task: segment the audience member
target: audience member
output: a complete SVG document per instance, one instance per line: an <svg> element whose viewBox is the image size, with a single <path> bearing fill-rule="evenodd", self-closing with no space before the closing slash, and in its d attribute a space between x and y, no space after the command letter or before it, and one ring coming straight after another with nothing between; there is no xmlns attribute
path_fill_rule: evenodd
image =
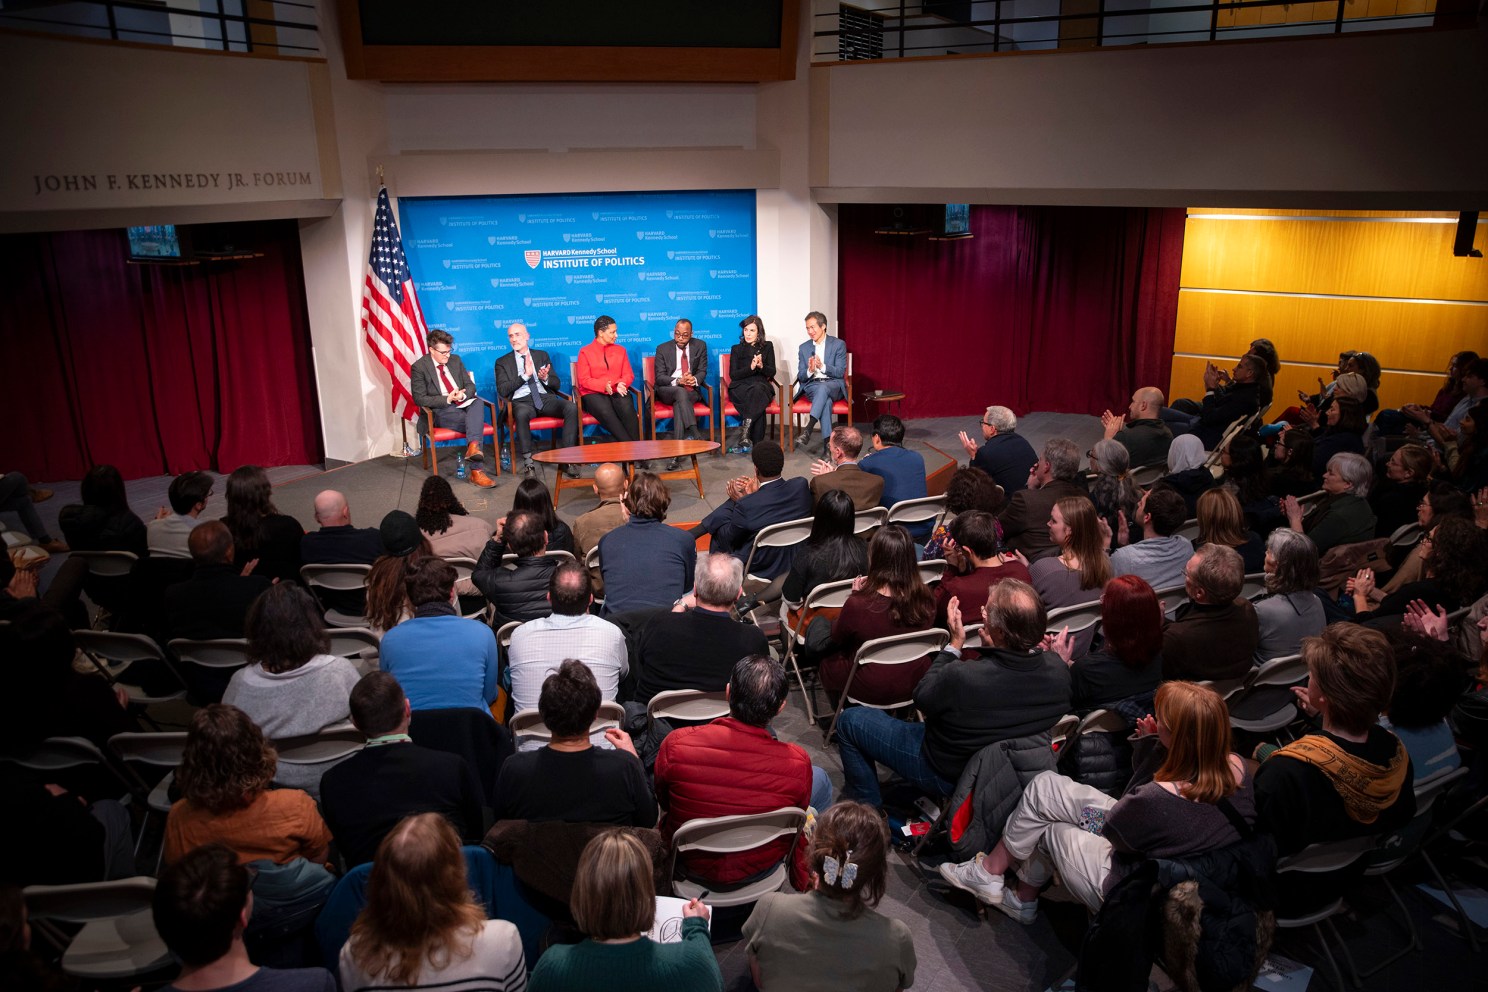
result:
<svg viewBox="0 0 1488 992"><path fill-rule="evenodd" d="M630 672L625 634L614 624L589 612L593 601L588 571L576 562L562 562L551 572L547 593L552 612L547 616L525 622L513 632L507 654L513 708L518 711L536 708L543 682L566 659L576 659L584 663L595 677L604 700L616 701L621 680Z"/></svg>
<svg viewBox="0 0 1488 992"><path fill-rule="evenodd" d="M1391 579L1371 597L1377 599L1394 592L1406 584L1420 580L1424 572L1424 561L1431 545L1423 540L1441 521L1449 517L1455 517L1474 523L1474 500L1445 482L1437 481L1416 506L1416 521L1422 531L1415 543L1406 547L1403 551L1392 546L1386 548L1387 560L1396 567Z"/></svg>
<svg viewBox="0 0 1488 992"><path fill-rule="evenodd" d="M1395 449L1385 465L1385 478L1377 481L1368 498L1376 517L1375 537L1389 537L1401 526L1415 523L1417 508L1429 489L1434 464L1433 453L1421 444L1407 444Z"/></svg>
<svg viewBox="0 0 1488 992"><path fill-rule="evenodd" d="M1281 522L1281 517L1277 502L1267 490L1266 462L1263 444L1255 433L1246 432L1235 436L1221 452L1220 462L1223 472L1217 487L1230 492L1236 499L1243 513L1246 528L1266 534ZM1258 571L1264 550L1258 541L1255 552L1255 563L1253 567L1248 562L1247 571Z"/></svg>
<svg viewBox="0 0 1488 992"><path fill-rule="evenodd" d="M527 478L518 484L513 497L512 511L531 511L538 514L548 535L547 546L548 550L563 551L575 555L576 549L574 534L567 524L557 515L549 488L539 478Z"/></svg>
<svg viewBox="0 0 1488 992"><path fill-rule="evenodd" d="M645 706L657 692L675 689L723 691L735 663L744 656L769 653L765 637L757 626L734 619L730 612L742 591L742 562L729 555L712 553L703 555L696 564L694 591L671 611L659 613L641 627L635 639L634 657L638 671L633 701L626 706L633 716L643 713Z"/></svg>
<svg viewBox="0 0 1488 992"><path fill-rule="evenodd" d="M1488 430L1488 401L1482 401L1472 407L1462 419L1455 449L1449 445L1447 451L1448 476L1463 491L1476 492L1488 485L1488 446L1482 434Z"/></svg>
<svg viewBox="0 0 1488 992"><path fill-rule="evenodd" d="M192 718L183 755L174 779L183 797L172 805L165 827L164 861L171 865L204 844L219 842L232 849L241 865L264 859L282 865L301 857L312 863L325 862L331 836L311 796L298 789L269 789L276 770L277 752L243 710L227 704L212 704L197 711Z"/></svg>
<svg viewBox="0 0 1488 992"><path fill-rule="evenodd" d="M755 988L762 990L893 990L910 988L914 981L917 962L912 935L905 921L876 911L887 885L889 839L886 825L876 810L859 803L841 802L818 818L810 843L812 891L802 894L768 893L756 903L743 931Z"/></svg>
<svg viewBox="0 0 1488 992"><path fill-rule="evenodd" d="M1128 449L1130 464L1140 467L1164 463L1173 439L1172 431L1160 418L1165 396L1157 387L1141 387L1133 393L1127 414L1115 417L1108 409L1101 417L1105 438L1117 441Z"/></svg>
<svg viewBox="0 0 1488 992"><path fill-rule="evenodd" d="M1013 411L1006 407L993 405L985 410L980 423L983 442L980 447L963 431L957 436L971 460L968 467L982 470L1000 486L1005 494L1012 494L1026 487L1029 477L1039 458L1029 441L1016 433L1017 419Z"/></svg>
<svg viewBox="0 0 1488 992"><path fill-rule="evenodd" d="M670 607L690 589L697 562L696 541L688 532L664 524L672 497L666 483L653 473L642 471L636 473L624 493L622 507L626 519L624 524L599 537L600 565L606 588L605 615L613 615L639 610Z"/></svg>
<svg viewBox="0 0 1488 992"><path fill-rule="evenodd" d="M576 557L582 562L586 560L589 552L597 547L601 538L626 522L626 514L621 501L627 487L627 477L624 469L616 463L603 463L596 468L592 483L599 505L576 518L573 528ZM596 569L590 576L596 580L596 589L603 591L599 573Z"/></svg>
<svg viewBox="0 0 1488 992"><path fill-rule="evenodd" d="M1263 403L1260 395L1263 384L1269 394L1270 378L1264 358L1249 353L1240 357L1232 371L1227 375L1210 363L1204 374L1204 383L1207 393L1200 404L1190 400L1176 400L1172 408L1164 411L1163 418L1175 434L1195 434L1206 450L1211 450L1218 444L1224 432L1235 420L1254 414Z"/></svg>
<svg viewBox="0 0 1488 992"><path fill-rule="evenodd" d="M1307 536L1287 528L1279 528L1267 539L1264 563L1266 594L1254 601L1259 633L1254 663L1258 665L1278 658L1300 653L1303 638L1319 635L1327 624L1324 609L1314 592L1319 582L1319 557L1315 546Z"/></svg>
<svg viewBox="0 0 1488 992"><path fill-rule="evenodd" d="M814 502L819 502L825 493L834 490L845 491L852 499L855 511L870 509L879 505L885 482L883 477L862 470L858 462L863 440L860 431L850 426L838 426L831 431L826 443L828 459L815 461L811 467L812 478L809 483Z"/></svg>
<svg viewBox="0 0 1488 992"><path fill-rule="evenodd" d="M360 676L349 660L329 654L329 640L314 600L302 587L280 582L260 596L249 611L246 626L248 665L234 673L222 698L225 703L240 708L273 741L311 735L324 728L345 722L349 715L348 696ZM328 762L281 764L275 778L276 785L301 789L318 797L321 775L336 763Z"/></svg>
<svg viewBox="0 0 1488 992"><path fill-rule="evenodd" d="M1372 481L1373 471L1367 459L1357 454L1343 453L1332 456L1323 475L1322 489L1325 494L1306 513L1296 497L1288 496L1283 499L1282 506L1289 528L1307 534L1317 546L1320 556L1336 546L1373 539L1376 522L1374 513L1367 500Z"/></svg>
<svg viewBox="0 0 1488 992"><path fill-rule="evenodd" d="M447 820L431 811L405 817L379 842L366 885L366 904L356 919L338 960L342 992L370 992L392 988L416 990L480 989L484 992L521 992L526 986L526 971L521 940L515 925L503 919L486 919L486 910L469 888L459 835Z"/></svg>
<svg viewBox="0 0 1488 992"><path fill-rule="evenodd" d="M1323 473L1332 457L1340 453L1364 454L1364 446L1362 436L1367 424L1360 401L1350 396L1337 396L1323 415L1325 425L1314 431L1315 444L1312 468L1315 474Z"/></svg>
<svg viewBox="0 0 1488 992"><path fill-rule="evenodd" d="M423 483L415 516L418 528L429 542L431 554L443 558L478 558L492 534L492 527L484 520L470 514L454 494L448 480L439 475L430 475Z"/></svg>
<svg viewBox="0 0 1488 992"><path fill-rule="evenodd" d="M246 567L252 565L250 574L281 581L299 581L300 547L304 532L299 522L292 517L279 513L272 500L272 486L263 468L246 464L233 471L226 484L227 513L223 519L234 539L234 560Z"/></svg>
<svg viewBox="0 0 1488 992"><path fill-rule="evenodd" d="M1423 426L1433 422L1443 422L1449 418L1467 394L1463 379L1478 359L1477 352L1463 351L1455 354L1450 358L1446 373L1447 377L1430 406L1422 408L1419 404L1407 403L1398 411L1382 411L1375 420L1382 434L1402 434L1409 420Z"/></svg>
<svg viewBox="0 0 1488 992"><path fill-rule="evenodd" d="M657 799L665 810L660 826L667 843L680 825L697 818L767 812L786 807L825 809L831 800L831 783L823 769L813 767L807 753L799 746L775 738L769 722L784 709L789 695L788 675L782 665L766 655L751 655L737 661L727 686L730 714L705 725L679 728L665 738L656 757L654 779ZM755 877L777 865L793 848L793 838L785 837L765 846L738 853L689 852L681 856L681 868L690 879L715 887L726 887Z"/></svg>
<svg viewBox="0 0 1488 992"><path fill-rule="evenodd" d="M538 709L552 739L539 750L517 752L503 762L498 778L496 819L582 823L602 823L651 827L657 823L657 805L629 734L615 726L604 731L612 749L595 748L590 741L590 731L602 699L594 676L583 663L569 658L543 682Z"/></svg>
<svg viewBox="0 0 1488 992"><path fill-rule="evenodd" d="M1041 650L1047 614L1032 587L1015 579L996 584L989 593L980 656L966 661L960 656L965 636L958 602L949 605L950 641L915 688L914 703L925 719L915 724L869 706L844 709L836 732L845 774L841 798L882 805L876 762L885 764L916 787L936 796L950 795L967 762L984 746L1050 729L1070 708L1070 677L1067 665L1056 654Z"/></svg>
<svg viewBox="0 0 1488 992"><path fill-rule="evenodd" d="M830 424L834 402L846 398L847 350L843 340L827 335L827 318L819 312L813 311L804 318L808 339L799 346L794 401L805 399L810 404L809 418L804 430L794 438L795 446L806 447L818 423Z"/></svg>
<svg viewBox="0 0 1488 992"><path fill-rule="evenodd" d="M1457 654L1445 643L1433 637L1395 626L1386 633L1397 665L1395 688L1381 725L1395 734L1405 747L1417 783L1459 767L1462 761L1447 718L1468 687L1468 680Z"/></svg>
<svg viewBox="0 0 1488 992"><path fill-rule="evenodd" d="M773 344L767 340L762 318L751 314L740 321L741 333L740 341L731 347L729 359L729 383L726 398L733 403L740 417L738 439L728 452L749 454L753 446L765 437L765 412L772 402L778 402L779 388L775 380L776 366Z"/></svg>
<svg viewBox="0 0 1488 992"><path fill-rule="evenodd" d="M1369 568L1362 569L1347 583L1347 591L1352 595L1356 621L1361 623L1389 619L1392 624L1402 617L1411 602L1419 600L1430 606L1452 611L1469 604L1484 592L1485 551L1483 531L1458 517L1447 517L1421 539L1426 546L1422 577L1417 581L1405 584L1377 603L1373 603L1374 573Z"/></svg>
<svg viewBox="0 0 1488 992"><path fill-rule="evenodd" d="M999 516L1006 544L1032 562L1059 553L1059 544L1050 533L1048 525L1054 505L1061 499L1077 497L1088 498L1086 491L1077 482L1080 472L1080 460L1077 446L1067 439L1055 438L1044 444L1042 456L1029 473L1026 488L1013 493L1008 503Z"/></svg>
<svg viewBox="0 0 1488 992"><path fill-rule="evenodd" d="M1025 925L1035 922L1038 894L1057 872L1064 887L1094 914L1114 885L1142 860L1180 859L1230 846L1244 840L1257 818L1256 797L1250 768L1240 756L1229 751L1230 721L1223 699L1210 687L1171 681L1158 688L1152 714L1138 721L1134 765L1138 771L1119 800L1050 770L1041 773L1028 785L992 853L958 865L946 863L939 870L946 880ZM1017 886L1005 888L1004 875L1017 862Z"/></svg>
<svg viewBox="0 0 1488 992"><path fill-rule="evenodd" d="M163 506L154 519L146 524L148 549L150 554L184 558L190 556L187 538L197 525L204 522L200 516L213 492L214 484L211 476L202 471L190 471L174 477L168 489L169 511Z"/></svg>
<svg viewBox="0 0 1488 992"><path fill-rule="evenodd" d="M181 962L181 971L163 992L336 992L336 982L330 973L320 967L281 969L256 966L250 959L243 939L254 911L253 878L230 848L213 842L188 852L162 871L152 896L152 914L155 930L168 949Z"/></svg>
<svg viewBox="0 0 1488 992"><path fill-rule="evenodd" d="M1164 620L1162 605L1151 586L1138 575L1126 575L1113 578L1107 582L1101 595L1101 644L1082 657L1074 657L1069 637L1052 638L1049 646L1059 653L1070 664L1072 707L1076 713L1108 706L1133 697L1146 696L1154 691L1162 679L1162 635Z"/></svg>
<svg viewBox="0 0 1488 992"><path fill-rule="evenodd" d="M888 508L905 500L927 497L927 475L923 455L903 447L905 430L901 419L888 413L876 418L873 425L872 445L874 450L859 463L863 471L880 477L885 481L878 505ZM918 543L927 540L933 530L933 521L927 521L909 525L908 529Z"/></svg>
<svg viewBox="0 0 1488 992"><path fill-rule="evenodd" d="M1272 464L1265 475L1268 494L1281 498L1289 496L1300 498L1318 490L1318 478L1312 471L1313 450L1315 446L1310 432L1296 429L1286 429L1279 435L1272 450Z"/></svg>
<svg viewBox="0 0 1488 992"><path fill-rule="evenodd" d="M427 537L422 534L413 516L401 510L394 510L385 515L379 528L384 554L375 561L366 579L366 615L369 627L381 634L413 615L406 591L406 569L412 562L433 554Z"/></svg>
<svg viewBox="0 0 1488 992"><path fill-rule="evenodd" d="M1195 552L1185 569L1185 591L1190 601L1179 608L1174 619L1163 628L1162 663L1164 680L1220 681L1241 679L1250 673L1259 639L1257 614L1250 601L1240 597L1244 580L1243 565L1237 551L1222 545L1206 545Z"/></svg>
<svg viewBox="0 0 1488 992"><path fill-rule="evenodd" d="M922 555L922 561L944 558L949 524L959 514L970 511L979 511L997 515L1006 503L1005 491L986 472L978 468L959 468L948 482L945 494L945 508ZM1026 485L1026 476L1020 482L1019 489ZM1001 544L1001 527L999 523L999 544Z"/></svg>
<svg viewBox="0 0 1488 992"><path fill-rule="evenodd" d="M1215 478L1205 465L1206 457L1202 442L1193 435L1180 435L1175 437L1169 449L1167 461L1169 472L1152 487L1164 486L1178 493L1183 498L1185 520L1196 516L1197 500L1200 495L1217 484Z"/></svg>
<svg viewBox="0 0 1488 992"><path fill-rule="evenodd" d="M617 344L618 330L616 321L608 315L602 315L594 320L594 340L579 350L576 366L575 381L583 411L596 419L604 430L617 442L633 442L639 440L639 424L635 408L629 398L634 379L626 348Z"/></svg>
<svg viewBox="0 0 1488 992"><path fill-rule="evenodd" d="M134 877L138 873L134 853L134 840L129 809L115 798L96 798L101 794L85 781L65 786L51 779L63 777L55 772L36 771L8 761L0 763L0 795L4 795L6 815L0 823L0 888L11 882L20 885L65 885ZM0 989L16 987L5 984L5 964L0 954ZM114 778L114 792L122 794Z"/></svg>
<svg viewBox="0 0 1488 992"><path fill-rule="evenodd" d="M986 512L961 513L951 522L949 536L949 551L964 557L969 568L963 573L956 573L948 569L935 589L936 607L935 626L945 626L949 601L954 597L965 603L984 603L991 587L1004 579L1012 578L1031 583L1032 579L1028 566L1020 556L1002 553L1000 547L995 516Z"/></svg>
<svg viewBox="0 0 1488 992"><path fill-rule="evenodd" d="M1051 507L1048 531L1060 550L1059 555L1034 561L1029 567L1032 582L1046 608L1058 608L1089 603L1097 599L1112 573L1112 564L1105 550L1106 540L1102 533L1094 506L1086 496L1062 498ZM1083 655L1088 649L1093 630L1082 636L1076 655Z"/></svg>
<svg viewBox="0 0 1488 992"><path fill-rule="evenodd" d="M146 524L130 509L122 476L116 467L106 464L92 466L80 482L82 503L63 506L58 513L58 523L67 544L75 551L126 551L142 557L148 554Z"/></svg>
<svg viewBox="0 0 1488 992"><path fill-rule="evenodd" d="M426 557L408 564L404 586L415 615L384 633L380 647L380 668L396 676L415 710L463 706L486 710L497 694L498 657L495 636L490 627L479 621L458 616L454 603L455 568L441 558Z"/></svg>
<svg viewBox="0 0 1488 992"><path fill-rule="evenodd" d="M51 963L31 949L32 932L22 885L10 880L11 876L6 875L6 881L0 881L0 988L20 990L27 992L64 992L72 987L72 983Z"/></svg>
<svg viewBox="0 0 1488 992"><path fill-rule="evenodd" d="M1253 574L1264 570L1265 544L1256 532L1248 528L1245 514L1238 496L1228 488L1210 489L1199 497L1197 511L1199 532L1196 546L1216 544L1233 548L1241 557L1245 574Z"/></svg>
<svg viewBox="0 0 1488 992"><path fill-rule="evenodd" d="M550 946L532 970L529 992L650 992L657 989L694 990L698 992L722 992L723 982L708 934L709 911L700 898L688 901L683 909L679 943L658 943L646 934L656 926L656 900L651 857L639 839L615 829L590 840L579 860L571 900L574 921L587 938L579 944Z"/></svg>
<svg viewBox="0 0 1488 992"><path fill-rule="evenodd" d="M856 577L866 573L868 566L868 546L866 541L855 534L855 513L852 498L843 490L828 490L817 501L811 532L797 550L782 588L782 594L786 602L798 606L820 585ZM833 610L826 619L834 619L838 611Z"/></svg>
<svg viewBox="0 0 1488 992"><path fill-rule="evenodd" d="M834 700L850 687L852 698L873 705L890 705L907 701L931 663L930 655L919 661L895 665L856 666L854 655L869 640L930 629L935 617L935 596L919 576L912 537L904 527L891 523L877 529L869 543L867 574L854 583L854 588L832 626L830 652L821 662L819 673L822 686Z"/></svg>
<svg viewBox="0 0 1488 992"><path fill-rule="evenodd" d="M1129 456L1123 445L1114 440L1102 439L1089 452L1090 469L1095 475L1089 482L1089 493L1099 518L1104 521L1111 535L1107 543L1107 550L1112 550L1123 542L1119 536L1132 523L1142 492L1131 478Z"/></svg>
<svg viewBox="0 0 1488 992"><path fill-rule="evenodd" d="M1112 573L1116 576L1139 576L1155 589L1169 589L1183 581L1183 568L1193 556L1193 542L1177 532L1187 519L1187 508L1177 490L1160 482L1142 496L1133 522L1141 527L1141 540L1112 552Z"/></svg>
<svg viewBox="0 0 1488 992"><path fill-rule="evenodd" d="M491 605L493 612L491 623L497 629L511 621L521 622L548 615L551 610L547 597L549 578L561 559L547 554L547 534L540 513L530 510L513 510L507 516L502 532L504 542L492 537L487 543L471 576L473 582ZM503 560L504 550L516 556L515 560Z"/></svg>
<svg viewBox="0 0 1488 992"><path fill-rule="evenodd" d="M164 594L166 629L170 638L209 639L243 637L248 610L260 595L271 587L270 578L257 574L245 574L247 564L235 562L234 542L226 525L217 519L204 522L190 533L188 540L194 567L190 580L167 587Z"/></svg>
<svg viewBox="0 0 1488 992"><path fill-rule="evenodd" d="M315 496L314 513L319 529L304 535L301 541L301 558L304 563L345 564L372 564L383 551L379 529L373 528L357 528L352 525L349 503L343 493L332 490L325 490Z"/></svg>
<svg viewBox="0 0 1488 992"><path fill-rule="evenodd" d="M52 538L33 505L51 497L52 491L30 486L28 478L19 471L7 471L0 474L0 511L11 511L18 514L23 528L30 537L49 553L60 554L69 550L66 542Z"/></svg>
<svg viewBox="0 0 1488 992"><path fill-rule="evenodd" d="M321 810L348 868L372 860L384 838L406 817L421 813L439 813L468 842L477 843L482 836L481 789L473 770L461 756L416 745L408 734L412 709L397 679L386 672L374 671L361 678L350 692L349 706L352 723L368 739L365 748L326 771L321 783Z"/></svg>
<svg viewBox="0 0 1488 992"><path fill-rule="evenodd" d="M751 458L755 471L754 477L740 477L730 480L726 488L728 500L713 510L690 532L696 537L711 534L711 550L717 553L734 554L742 559L748 557L755 537L763 527L809 516L813 507L809 484L802 478L783 479L784 453L777 442L763 439L752 447ZM750 574L766 579L773 579L789 571L794 548L760 548L753 556Z"/></svg>

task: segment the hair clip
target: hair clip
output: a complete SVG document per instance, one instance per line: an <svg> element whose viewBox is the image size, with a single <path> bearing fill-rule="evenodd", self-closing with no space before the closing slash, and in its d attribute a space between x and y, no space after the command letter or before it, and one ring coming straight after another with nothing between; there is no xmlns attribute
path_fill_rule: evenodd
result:
<svg viewBox="0 0 1488 992"><path fill-rule="evenodd" d="M845 890L853 888L857 875L859 865L851 860L854 852L849 848L844 858L845 865L841 863L834 857L829 855L824 858L823 865L824 880L829 887L837 884L840 876L840 887Z"/></svg>

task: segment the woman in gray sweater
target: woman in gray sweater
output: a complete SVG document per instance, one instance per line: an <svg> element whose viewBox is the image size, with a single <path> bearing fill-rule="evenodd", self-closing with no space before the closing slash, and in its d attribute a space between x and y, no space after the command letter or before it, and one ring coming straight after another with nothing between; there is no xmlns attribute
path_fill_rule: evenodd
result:
<svg viewBox="0 0 1488 992"><path fill-rule="evenodd" d="M1259 625L1259 642L1254 658L1256 666L1279 657L1298 654L1303 637L1319 635L1327 623L1323 607L1314 591L1319 582L1319 557L1317 549L1309 537L1292 529L1280 528L1270 534L1267 541L1264 566L1267 594L1254 602Z"/></svg>

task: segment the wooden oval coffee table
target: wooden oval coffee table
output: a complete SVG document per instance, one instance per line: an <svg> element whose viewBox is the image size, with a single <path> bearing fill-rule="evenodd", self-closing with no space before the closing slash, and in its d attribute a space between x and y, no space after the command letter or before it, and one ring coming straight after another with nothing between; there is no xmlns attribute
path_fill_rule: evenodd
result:
<svg viewBox="0 0 1488 992"><path fill-rule="evenodd" d="M662 479L691 479L696 486L700 498L704 496L697 456L720 448L719 442L703 440L652 440L631 442L612 442L565 447L533 453L533 461L558 466L581 464L599 464L609 462L622 464L633 477L633 462L689 457L692 469L657 473ZM565 488L591 488L591 479L570 479L560 471L557 475L555 502Z"/></svg>

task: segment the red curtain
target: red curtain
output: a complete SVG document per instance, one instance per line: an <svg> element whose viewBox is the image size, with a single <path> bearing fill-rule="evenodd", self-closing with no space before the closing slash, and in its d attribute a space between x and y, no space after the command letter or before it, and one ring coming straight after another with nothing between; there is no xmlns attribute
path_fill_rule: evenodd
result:
<svg viewBox="0 0 1488 992"><path fill-rule="evenodd" d="M243 464L277 465L319 462L324 457L296 223L289 221L194 227L198 247L230 244L263 257L180 266L128 263L128 240L119 229L0 237L0 313L4 326L0 352L13 384L15 430L1 470L19 469L36 480L78 479L95 463L115 464L127 479L207 468L227 473Z"/></svg>
<svg viewBox="0 0 1488 992"><path fill-rule="evenodd" d="M1106 409L1123 412L1134 389L1144 385L1166 386L1170 371L1182 255L1183 209L972 206L970 240L939 241L924 237L874 233L892 223L891 207L843 204L839 211L840 330L854 357L854 387L858 394L877 388L905 391L904 417L956 416L977 413L990 404L1006 405L1019 413L1036 410L1097 414Z"/></svg>

